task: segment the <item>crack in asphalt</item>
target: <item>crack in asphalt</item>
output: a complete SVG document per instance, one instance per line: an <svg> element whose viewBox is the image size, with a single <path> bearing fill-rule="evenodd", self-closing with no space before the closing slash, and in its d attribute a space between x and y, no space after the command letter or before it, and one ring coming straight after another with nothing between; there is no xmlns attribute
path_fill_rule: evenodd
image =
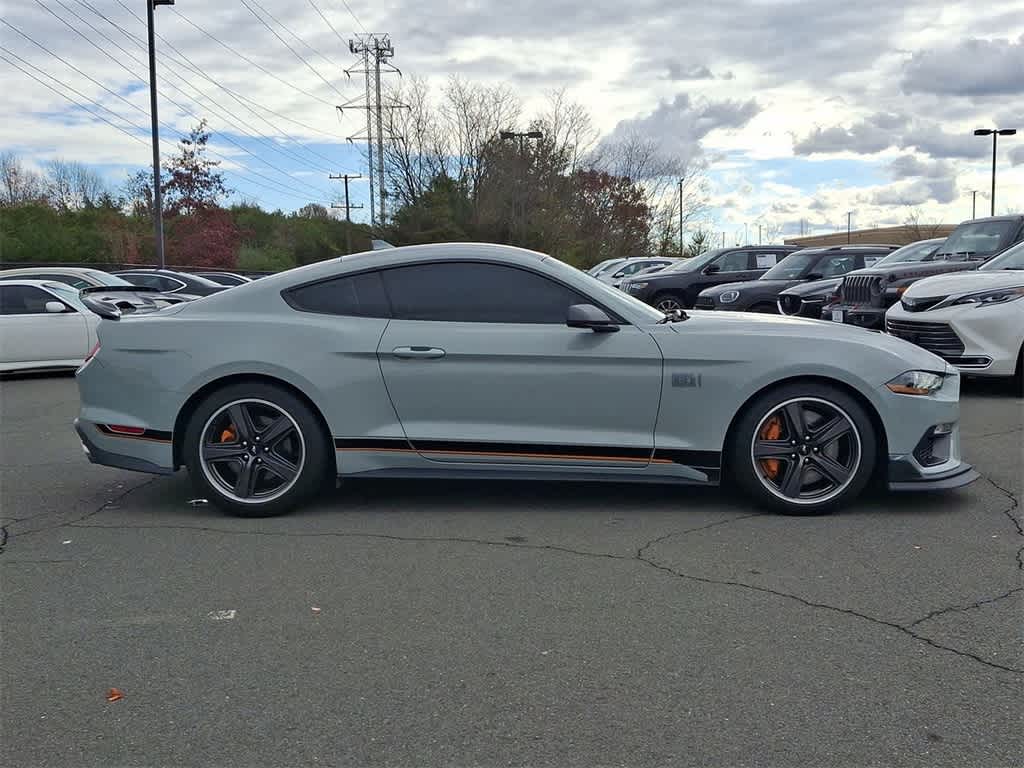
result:
<svg viewBox="0 0 1024 768"><path fill-rule="evenodd" d="M1003 510L1003 514L1009 519L1015 528L1018 536L1024 537L1024 525L1013 513L1019 506L1019 500L1013 492L997 483L985 475L984 479L1009 499L1011 503L1009 507ZM1016 559L1018 570L1024 571L1024 544L1018 550L1016 554Z"/></svg>
<svg viewBox="0 0 1024 768"><path fill-rule="evenodd" d="M0 554L2 554L7 543L9 534L8 533L6 525L0 527Z"/></svg>
<svg viewBox="0 0 1024 768"><path fill-rule="evenodd" d="M999 595L993 597L981 599L971 604L960 606L951 606L933 611L923 617L918 619L907 625L909 628L949 613L964 612L997 602L1012 596L1017 593L1024 591L1024 587L1015 587Z"/></svg>

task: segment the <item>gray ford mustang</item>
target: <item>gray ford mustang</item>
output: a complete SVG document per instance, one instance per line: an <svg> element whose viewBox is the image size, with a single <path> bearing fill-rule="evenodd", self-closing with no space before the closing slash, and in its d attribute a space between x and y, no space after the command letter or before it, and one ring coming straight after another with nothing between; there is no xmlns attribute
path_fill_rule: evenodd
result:
<svg viewBox="0 0 1024 768"><path fill-rule="evenodd" d="M715 485L726 477L764 506L794 515L824 512L857 496L874 476L894 490L953 488L978 477L959 457L958 373L943 360L905 341L844 325L797 318L710 312L664 314L547 255L510 247L478 244L437 244L365 253L295 269L149 315L123 316L94 300L100 344L77 374L82 408L75 425L91 462L166 475L185 465L200 493L233 515L259 516L286 512L317 492L329 477L373 477L603 480Z"/></svg>

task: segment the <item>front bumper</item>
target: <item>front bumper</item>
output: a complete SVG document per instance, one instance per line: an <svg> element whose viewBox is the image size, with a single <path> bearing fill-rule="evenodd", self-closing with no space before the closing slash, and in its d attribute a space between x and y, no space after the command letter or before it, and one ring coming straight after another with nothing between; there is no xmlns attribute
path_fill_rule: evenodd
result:
<svg viewBox="0 0 1024 768"><path fill-rule="evenodd" d="M163 466L144 452L152 450L147 447L141 452L145 455L129 455L115 452L99 444L101 440L122 439L107 437L97 430L94 425L75 419L74 424L75 429L79 436L88 459L91 463L133 471L164 475L174 474L174 469L169 466Z"/></svg>
<svg viewBox="0 0 1024 768"><path fill-rule="evenodd" d="M1019 353L1024 341L1024 301L1015 301L1002 306L981 307L971 306L955 306L921 312L909 312L899 304L893 306L886 315L887 325L891 323L896 326L889 332L908 339L938 354L963 373L981 376L1012 376L1015 372ZM936 341L946 343L937 346Z"/></svg>
<svg viewBox="0 0 1024 768"><path fill-rule="evenodd" d="M840 322L872 330L883 330L886 312L885 308L860 305L843 304L830 304L823 307L820 317L825 320ZM838 320L837 312L841 313L842 320Z"/></svg>
<svg viewBox="0 0 1024 768"><path fill-rule="evenodd" d="M908 457L899 457L888 461L888 487L890 491L933 491L954 489L967 485L980 477L979 473L969 464L961 462L955 467L940 473L926 474L922 473L913 460Z"/></svg>

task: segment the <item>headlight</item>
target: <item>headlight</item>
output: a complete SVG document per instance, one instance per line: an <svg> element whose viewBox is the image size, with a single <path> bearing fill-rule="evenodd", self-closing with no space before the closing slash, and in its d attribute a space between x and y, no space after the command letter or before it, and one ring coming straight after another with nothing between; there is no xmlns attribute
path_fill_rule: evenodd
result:
<svg viewBox="0 0 1024 768"><path fill-rule="evenodd" d="M891 391L898 394L915 395L929 395L941 389L944 376L935 373L924 371L909 371L889 381L886 385Z"/></svg>
<svg viewBox="0 0 1024 768"><path fill-rule="evenodd" d="M719 302L723 304L734 303L739 297L741 293L737 290L728 290L719 295Z"/></svg>
<svg viewBox="0 0 1024 768"><path fill-rule="evenodd" d="M1024 297L1024 286L1020 287L993 289L946 300L938 306L942 307L962 305L968 305L987 306L1006 303Z"/></svg>
<svg viewBox="0 0 1024 768"><path fill-rule="evenodd" d="M627 287L630 291L639 290L647 287L648 283L646 282L630 282Z"/></svg>

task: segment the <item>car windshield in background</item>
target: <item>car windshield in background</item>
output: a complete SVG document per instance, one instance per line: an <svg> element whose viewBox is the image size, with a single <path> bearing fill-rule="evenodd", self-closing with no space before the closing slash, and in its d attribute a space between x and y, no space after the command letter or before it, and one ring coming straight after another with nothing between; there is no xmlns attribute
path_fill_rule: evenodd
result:
<svg viewBox="0 0 1024 768"><path fill-rule="evenodd" d="M1011 248L988 263L980 267L979 270L993 271L994 270L1024 270L1024 243L1021 243Z"/></svg>
<svg viewBox="0 0 1024 768"><path fill-rule="evenodd" d="M789 255L765 273L761 278L767 280L786 280L800 278L820 257L821 251L803 251Z"/></svg>
<svg viewBox="0 0 1024 768"><path fill-rule="evenodd" d="M892 264L899 263L922 262L937 260L936 253L941 243L926 243L913 243L898 249L873 264L872 267L886 267Z"/></svg>
<svg viewBox="0 0 1024 768"><path fill-rule="evenodd" d="M87 270L86 274L90 278L94 280L101 285L111 287L120 287L131 286L131 283L118 276L99 270Z"/></svg>
<svg viewBox="0 0 1024 768"><path fill-rule="evenodd" d="M725 249L715 249L704 253L694 257L683 260L678 263L670 265L663 270L665 272L685 272L698 270L712 261L727 250Z"/></svg>
<svg viewBox="0 0 1024 768"><path fill-rule="evenodd" d="M987 221L967 224L956 229L945 242L941 245L937 254L941 258L983 258L997 251L1012 227L1017 226L1016 222L1008 221Z"/></svg>

